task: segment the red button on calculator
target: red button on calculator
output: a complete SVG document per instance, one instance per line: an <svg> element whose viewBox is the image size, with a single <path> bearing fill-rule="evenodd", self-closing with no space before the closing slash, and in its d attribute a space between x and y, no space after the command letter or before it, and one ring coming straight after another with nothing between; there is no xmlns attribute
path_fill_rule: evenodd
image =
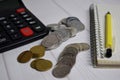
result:
<svg viewBox="0 0 120 80"><path fill-rule="evenodd" d="M25 12L25 8L20 8L15 11L18 13Z"/></svg>
<svg viewBox="0 0 120 80"><path fill-rule="evenodd" d="M21 28L20 31L21 32L23 36L28 37L33 35L34 33L32 29L28 27L24 27L26 28Z"/></svg>

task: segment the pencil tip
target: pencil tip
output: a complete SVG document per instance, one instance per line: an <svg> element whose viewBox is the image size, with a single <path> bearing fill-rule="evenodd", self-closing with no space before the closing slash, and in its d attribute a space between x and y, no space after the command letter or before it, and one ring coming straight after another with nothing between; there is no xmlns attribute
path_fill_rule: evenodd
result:
<svg viewBox="0 0 120 80"><path fill-rule="evenodd" d="M109 12L107 12L107 14L112 14Z"/></svg>
<svg viewBox="0 0 120 80"><path fill-rule="evenodd" d="M112 55L112 49L107 49L105 57L106 56L108 58L110 58Z"/></svg>

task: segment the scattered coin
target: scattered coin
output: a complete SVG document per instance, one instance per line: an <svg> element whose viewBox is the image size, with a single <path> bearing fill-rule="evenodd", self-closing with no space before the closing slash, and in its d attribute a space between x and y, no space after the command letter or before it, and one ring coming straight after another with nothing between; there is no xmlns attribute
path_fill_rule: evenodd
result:
<svg viewBox="0 0 120 80"><path fill-rule="evenodd" d="M38 58L44 56L45 52L45 47L40 45L36 46L35 46L30 49L30 50L33 54L33 58Z"/></svg>
<svg viewBox="0 0 120 80"><path fill-rule="evenodd" d="M49 70L52 66L52 62L48 60L42 59L38 59L35 63L35 69L39 71L45 71Z"/></svg>
<svg viewBox="0 0 120 80"><path fill-rule="evenodd" d="M66 76L70 73L71 67L67 65L56 65L54 69L52 71L52 75L57 78L62 78Z"/></svg>
<svg viewBox="0 0 120 80"><path fill-rule="evenodd" d="M29 51L25 51L23 52L18 56L17 61L21 63L25 63L29 61L32 57L32 53Z"/></svg>

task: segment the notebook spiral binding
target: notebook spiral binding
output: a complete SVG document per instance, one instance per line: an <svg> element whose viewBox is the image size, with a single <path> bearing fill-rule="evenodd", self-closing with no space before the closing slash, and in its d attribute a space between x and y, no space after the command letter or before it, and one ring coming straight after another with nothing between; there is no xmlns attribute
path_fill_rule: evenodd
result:
<svg viewBox="0 0 120 80"><path fill-rule="evenodd" d="M97 57L104 58L103 49L104 47L102 43L103 40L101 36L101 29L99 23L98 13L96 12L98 12L97 9L98 11L97 7L97 5L96 7L93 3L90 7L89 11L90 13L90 38L91 50L91 54L93 65L95 68L97 65ZM95 14L96 13L98 14ZM98 18L95 18L96 17Z"/></svg>

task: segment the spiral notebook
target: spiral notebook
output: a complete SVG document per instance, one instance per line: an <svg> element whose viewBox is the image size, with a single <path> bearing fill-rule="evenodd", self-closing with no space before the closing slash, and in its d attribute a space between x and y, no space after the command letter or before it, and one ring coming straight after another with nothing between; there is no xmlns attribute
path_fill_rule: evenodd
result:
<svg viewBox="0 0 120 80"><path fill-rule="evenodd" d="M92 4L90 7L90 34L91 50L91 55L94 68L95 67L120 67L120 6L118 5L119 6L113 5L115 6L108 5ZM108 11L111 13L112 17L112 22L113 32L114 50L112 54L112 57L108 58L105 57L105 16Z"/></svg>

